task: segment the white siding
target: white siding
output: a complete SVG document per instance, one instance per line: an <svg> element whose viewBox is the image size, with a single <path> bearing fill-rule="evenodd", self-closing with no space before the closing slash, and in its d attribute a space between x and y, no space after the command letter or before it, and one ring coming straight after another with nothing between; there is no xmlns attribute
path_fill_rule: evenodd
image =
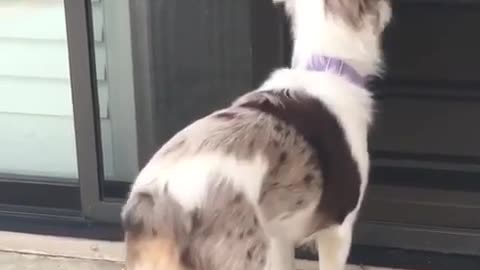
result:
<svg viewBox="0 0 480 270"><path fill-rule="evenodd" d="M17 0L13 1L5 0L0 0L0 34L0 38L9 38L43 40L53 40L66 41L66 30L63 1L55 0ZM99 23L94 29L95 41L103 41L103 15L100 0L93 0L93 14L94 20Z"/></svg>
<svg viewBox="0 0 480 270"><path fill-rule="evenodd" d="M70 82L68 80L50 79L40 79L28 77L0 77L0 105L0 113L8 113L59 116L73 116L72 98ZM108 100L109 96L106 81L98 84L99 92L100 112L101 118L108 118Z"/></svg>
<svg viewBox="0 0 480 270"><path fill-rule="evenodd" d="M73 123L71 117L62 117L38 115L18 114L10 114L0 113L0 125L2 129L0 136L0 146L2 147L0 155L0 172L2 173L64 178L76 178L77 164ZM102 120L101 124L102 128L102 137L104 153L105 167L111 173L113 167L111 154L112 150L111 140L107 134L111 134L110 121Z"/></svg>
<svg viewBox="0 0 480 270"><path fill-rule="evenodd" d="M2 38L0 41L0 58L2 62L0 65L0 74L2 77L9 76L34 78L43 79L61 79L68 80L69 76L69 67L68 50L66 41L37 40L9 38ZM97 43L95 52L97 60L96 62L97 76L98 80L105 80L105 69L106 63L105 48L103 43Z"/></svg>
<svg viewBox="0 0 480 270"><path fill-rule="evenodd" d="M26 174L72 178L77 178L76 154L73 123L67 40L63 0L24 0L6 1L0 0L0 128L0 173ZM106 56L104 40L103 3L99 0L94 0L93 11L95 22L94 32L96 49L96 65L99 82L99 94L102 122L102 134L106 172L106 176L113 175L111 131L108 110L109 97L106 70Z"/></svg>

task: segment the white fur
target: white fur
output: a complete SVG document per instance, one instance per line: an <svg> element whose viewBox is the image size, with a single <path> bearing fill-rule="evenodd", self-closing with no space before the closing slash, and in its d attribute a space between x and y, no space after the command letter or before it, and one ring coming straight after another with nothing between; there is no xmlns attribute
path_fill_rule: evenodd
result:
<svg viewBox="0 0 480 270"><path fill-rule="evenodd" d="M268 168L268 162L263 156L258 155L251 159L247 160L240 160L232 155L226 155L220 152L211 153L191 156L187 159L175 160L163 160L160 162L149 162L139 175L132 189L132 193L144 190L162 192L167 182L169 192L178 202L182 206L188 211L200 206L207 194L207 187L211 184L212 176L217 175L221 175L225 177L247 196L248 199L253 203L258 201L261 185Z"/></svg>
<svg viewBox="0 0 480 270"><path fill-rule="evenodd" d="M305 90L322 101L337 118L343 129L353 157L359 168L361 179L361 186L359 202L363 200L365 190L368 182L369 162L367 139L368 127L372 120L373 100L369 91L351 83L346 79L333 74L295 69L279 69L257 90L261 91L273 89ZM320 270L341 270L345 265L351 243L351 234L360 204L347 217L342 225L332 227L316 234L316 238L320 259ZM290 240L292 236L296 237L295 241L302 240L297 237L303 235L298 230L305 227L310 218L297 218L287 220L276 226L284 228L284 235L275 234L276 238L280 237L285 241Z"/></svg>
<svg viewBox="0 0 480 270"><path fill-rule="evenodd" d="M275 238L271 237L270 240L269 247L266 264L265 266L265 270L290 270L294 269L295 265L294 252L294 245L292 242L286 241L281 238Z"/></svg>
<svg viewBox="0 0 480 270"><path fill-rule="evenodd" d="M284 0L287 6L287 10L291 16L294 40L294 47L293 58L297 64L295 68L303 69L312 54L319 54L343 59L357 70L362 75L376 75L380 70L382 62L381 44L374 26L367 19L365 25L360 29L354 29L350 27L342 20L334 16L326 16L325 9L323 0ZM380 22L384 25L390 20L391 12L388 4L382 2Z"/></svg>
<svg viewBox="0 0 480 270"><path fill-rule="evenodd" d="M291 243L295 245L301 243L309 233L309 225L315 210L319 203L312 203L312 204L296 212L287 218L286 219L281 215L275 218L264 224L265 229L272 238L280 239L286 243ZM286 212L285 215L290 215L291 213Z"/></svg>
<svg viewBox="0 0 480 270"><path fill-rule="evenodd" d="M284 2L287 12L291 17L294 40L294 50L292 58L293 69L282 69L277 71L260 87L259 91L274 89L304 90L321 100L338 119L344 131L353 156L360 170L361 182L360 198L356 208L346 218L343 224L331 227L316 234L317 249L320 259L319 264L320 270L340 270L344 269L350 248L353 228L364 194L368 182L369 160L367 141L368 128L372 120L373 108L373 101L369 91L351 83L348 79L332 74L304 70L312 54L318 54L342 59L353 67L363 76L380 74L382 62L381 41L381 33L391 18L391 10L389 4L385 1L380 1L380 33L377 26L373 25L371 18L366 18L360 29L355 29L339 18L325 14L324 0L274 0L274 2ZM282 258L277 264L283 262L287 253L279 248L279 253L272 258ZM304 226L305 219L297 219L298 224L290 224L292 229Z"/></svg>

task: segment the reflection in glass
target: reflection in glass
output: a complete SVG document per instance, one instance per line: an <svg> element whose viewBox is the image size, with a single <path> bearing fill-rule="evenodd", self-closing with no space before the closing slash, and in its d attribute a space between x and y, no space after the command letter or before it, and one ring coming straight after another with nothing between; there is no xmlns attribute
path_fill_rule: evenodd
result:
<svg viewBox="0 0 480 270"><path fill-rule="evenodd" d="M92 0L93 35L95 42L95 54L98 97L99 102L105 181L103 183L105 192L109 193L111 187L123 183L130 183L138 172L137 143L133 83L133 74L131 48L129 5L128 0Z"/></svg>

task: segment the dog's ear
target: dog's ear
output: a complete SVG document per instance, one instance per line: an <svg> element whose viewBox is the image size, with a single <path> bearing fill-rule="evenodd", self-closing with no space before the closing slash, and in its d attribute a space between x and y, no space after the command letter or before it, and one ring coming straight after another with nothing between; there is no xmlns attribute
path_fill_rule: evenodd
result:
<svg viewBox="0 0 480 270"><path fill-rule="evenodd" d="M296 0L272 0L275 5L278 5L283 4L283 6L287 15L290 16L294 15L293 14L294 2Z"/></svg>
<svg viewBox="0 0 480 270"><path fill-rule="evenodd" d="M362 26L368 16L372 16L378 17L379 15L380 2L385 0L325 0L325 14L332 14L341 18L348 24L354 28L358 28Z"/></svg>
<svg viewBox="0 0 480 270"><path fill-rule="evenodd" d="M384 0L379 2L379 9L378 7L379 12L378 23L379 31L383 31L385 28L389 23L392 17L392 13L391 2L390 0Z"/></svg>

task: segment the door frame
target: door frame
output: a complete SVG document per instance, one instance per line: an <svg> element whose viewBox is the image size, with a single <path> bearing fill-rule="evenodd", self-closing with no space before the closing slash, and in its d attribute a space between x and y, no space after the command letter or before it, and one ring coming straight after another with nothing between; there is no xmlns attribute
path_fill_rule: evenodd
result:
<svg viewBox="0 0 480 270"><path fill-rule="evenodd" d="M75 131L77 150L78 168L82 216L99 222L118 223L120 219L121 200L103 200L103 183L102 148L99 111L95 62L94 40L92 31L91 4L89 0L65 0L65 7L69 53Z"/></svg>

